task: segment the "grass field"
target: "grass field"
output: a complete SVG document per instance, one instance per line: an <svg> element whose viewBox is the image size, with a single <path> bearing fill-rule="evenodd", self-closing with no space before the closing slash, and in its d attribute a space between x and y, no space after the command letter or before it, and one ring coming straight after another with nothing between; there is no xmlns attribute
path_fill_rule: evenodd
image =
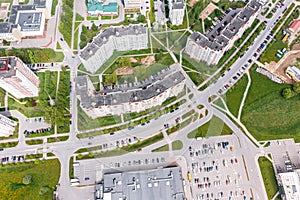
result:
<svg viewBox="0 0 300 200"><path fill-rule="evenodd" d="M119 116L111 116L103 117L95 119L90 118L89 116L85 114L85 113L80 107L78 101L78 129L81 130L86 130L95 128L100 127L116 124L121 123L121 117Z"/></svg>
<svg viewBox="0 0 300 200"><path fill-rule="evenodd" d="M228 108L233 115L237 117L241 101L242 101L243 95L247 85L248 81L248 77L245 75L232 87L231 88L223 97L226 103Z"/></svg>
<svg viewBox="0 0 300 200"><path fill-rule="evenodd" d="M285 84L278 84L270 80L266 77L260 74L255 71L254 67L250 72L252 81L250 89L246 99L243 111L241 120L243 124L247 127L250 133L258 140L267 140L285 138L294 138L298 143L300 140L300 130L299 121L300 115L299 111L300 105L300 96L298 95L290 99L286 100L281 96L281 92L283 88L290 87Z"/></svg>
<svg viewBox="0 0 300 200"><path fill-rule="evenodd" d="M60 163L56 158L55 160L41 161L37 164L31 163L25 163L20 165L10 166L5 166L0 169L0 189L1 199L6 200L12 200L10 199L19 200L33 200L37 199L42 200L47 200L52 199L52 195L55 187L58 182L60 173ZM27 185L22 184L22 179L27 175L31 175L31 183ZM41 195L40 194L41 187L45 190L49 190L45 194Z"/></svg>
<svg viewBox="0 0 300 200"><path fill-rule="evenodd" d="M210 121L199 127L188 134L188 138L206 137L224 135L228 135L232 133L232 131L222 120L215 116L213 116Z"/></svg>
<svg viewBox="0 0 300 200"><path fill-rule="evenodd" d="M268 198L268 199L272 199L278 190L278 187L274 171L272 163L266 158L264 157L260 157L258 161L259 163L260 168L264 183Z"/></svg>
<svg viewBox="0 0 300 200"><path fill-rule="evenodd" d="M181 150L183 148L183 144L182 141L178 140L174 141L172 143L172 150ZM167 144L165 145L164 145L155 149L152 150L152 152L156 152L169 151L169 145Z"/></svg>

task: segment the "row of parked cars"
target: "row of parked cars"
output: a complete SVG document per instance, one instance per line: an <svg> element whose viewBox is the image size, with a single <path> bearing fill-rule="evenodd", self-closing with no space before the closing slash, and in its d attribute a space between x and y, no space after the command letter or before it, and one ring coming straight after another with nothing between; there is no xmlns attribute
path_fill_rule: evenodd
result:
<svg viewBox="0 0 300 200"><path fill-rule="evenodd" d="M47 127L49 128L44 128L36 129L35 131L33 130L31 131L25 130L24 133L27 137L28 136L31 134L35 134L49 132L51 131L51 127Z"/></svg>
<svg viewBox="0 0 300 200"><path fill-rule="evenodd" d="M12 156L11 159L8 157L7 156L2 158L1 160L1 164L5 164L9 162L21 162L25 160L25 156L23 155L19 156Z"/></svg>

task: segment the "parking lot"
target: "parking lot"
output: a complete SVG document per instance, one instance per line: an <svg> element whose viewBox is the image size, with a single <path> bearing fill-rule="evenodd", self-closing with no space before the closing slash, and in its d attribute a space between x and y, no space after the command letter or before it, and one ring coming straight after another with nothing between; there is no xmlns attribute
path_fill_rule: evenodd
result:
<svg viewBox="0 0 300 200"><path fill-rule="evenodd" d="M206 138L199 140L195 140L191 145L185 155L188 165L189 175L189 184L191 188L193 197L195 199L251 199L251 194L248 180L242 156L238 151L238 142L235 136L220 136L222 137Z"/></svg>
<svg viewBox="0 0 300 200"><path fill-rule="evenodd" d="M291 139L287 139L285 140L276 140L270 141L270 145L267 149L267 152L269 152L272 154L272 158L274 162L275 166L275 172L278 173L286 172L291 171L294 169L296 169L300 168L300 155L295 142Z"/></svg>

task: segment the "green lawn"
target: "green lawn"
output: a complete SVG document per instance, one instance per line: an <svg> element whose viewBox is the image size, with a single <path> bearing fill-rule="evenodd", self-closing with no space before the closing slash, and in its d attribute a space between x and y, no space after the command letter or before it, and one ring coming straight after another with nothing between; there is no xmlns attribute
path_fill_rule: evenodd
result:
<svg viewBox="0 0 300 200"><path fill-rule="evenodd" d="M66 0L62 0L62 8L64 11L61 15L61 19L58 27L68 45L71 46L72 35L69 33L72 33L72 28L73 10L73 1Z"/></svg>
<svg viewBox="0 0 300 200"><path fill-rule="evenodd" d="M79 32L77 29L74 34L74 38L72 39L74 39L73 48L76 50L78 47L78 36Z"/></svg>
<svg viewBox="0 0 300 200"><path fill-rule="evenodd" d="M0 107L3 107L5 103L4 101L5 99L5 93L6 95L5 89L4 91L1 87L0 90Z"/></svg>
<svg viewBox="0 0 300 200"><path fill-rule="evenodd" d="M85 114L85 113L80 107L78 101L78 128L79 130L83 130L94 129L94 128L106 126L116 124L121 123L121 117L119 116L112 116L102 117L95 119L90 118L89 116Z"/></svg>
<svg viewBox="0 0 300 200"><path fill-rule="evenodd" d="M26 163L15 165L9 166L5 166L0 169L0 189L1 199L5 200L9 200L13 199L18 200L33 200L37 199L42 200L47 200L52 199L53 192L57 183L58 183L60 172L60 162L56 159L54 160L40 161L36 164L32 163ZM22 184L22 179L27 175L31 175L31 183L27 185ZM41 195L40 193L41 189L48 192Z"/></svg>
<svg viewBox="0 0 300 200"><path fill-rule="evenodd" d="M235 85L231 87L229 91L224 95L223 94L223 98L225 101L229 110L230 110L233 115L237 117L241 101L242 101L243 95L245 91L248 82L248 78L245 74Z"/></svg>
<svg viewBox="0 0 300 200"><path fill-rule="evenodd" d="M83 21L84 19L84 17L77 13L76 14L76 21Z"/></svg>
<svg viewBox="0 0 300 200"><path fill-rule="evenodd" d="M264 157L260 157L258 161L259 163L260 169L263 179L265 187L267 193L268 199L272 199L278 190L278 187L276 179L275 174L272 163L266 158Z"/></svg>
<svg viewBox="0 0 300 200"><path fill-rule="evenodd" d="M61 52L56 52L52 49L46 48L40 49L42 48L18 48L6 49L0 48L0 57L10 56L14 56L18 57L25 63L38 63L55 62L59 62L63 61L64 57L63 53Z"/></svg>
<svg viewBox="0 0 300 200"><path fill-rule="evenodd" d="M152 150L151 152L158 152L169 151L169 145L167 144L165 145L164 145Z"/></svg>
<svg viewBox="0 0 300 200"><path fill-rule="evenodd" d="M283 88L290 87L285 84L278 84L270 80L266 77L256 72L254 65L250 72L252 81L250 89L246 99L241 119L242 123L246 126L250 133L258 140L268 140L284 138L294 138L298 143L300 140L300 132L299 121L300 115L299 111L300 105L300 100L299 95L287 100L281 96L281 92Z"/></svg>
<svg viewBox="0 0 300 200"><path fill-rule="evenodd" d="M232 130L219 118L215 116L213 116L210 121L209 121L191 132L188 134L188 138L206 137L223 135L227 135L232 134Z"/></svg>
<svg viewBox="0 0 300 200"><path fill-rule="evenodd" d="M58 0L53 0L52 3L51 11L51 15L55 15L56 7L58 3Z"/></svg>
<svg viewBox="0 0 300 200"><path fill-rule="evenodd" d="M172 143L172 150L181 150L183 148L183 144L182 141L178 140L174 141ZM152 150L152 152L156 152L169 151L169 145L167 144L165 145L164 145L155 149Z"/></svg>
<svg viewBox="0 0 300 200"><path fill-rule="evenodd" d="M160 133L144 140L140 141L139 141L136 143L135 144L122 147L121 149L126 151L131 152L138 150L138 149L146 147L157 142L161 141L164 137L162 133Z"/></svg>
<svg viewBox="0 0 300 200"><path fill-rule="evenodd" d="M181 150L183 148L183 144L182 141L178 140L174 141L172 143L172 150ZM169 145L167 144L165 145L164 145L155 149L152 150L152 152L156 152L169 151Z"/></svg>
<svg viewBox="0 0 300 200"><path fill-rule="evenodd" d="M224 0L220 0L217 4L219 8L220 8L224 11L225 11L230 8L242 8L247 4L243 1L236 1Z"/></svg>

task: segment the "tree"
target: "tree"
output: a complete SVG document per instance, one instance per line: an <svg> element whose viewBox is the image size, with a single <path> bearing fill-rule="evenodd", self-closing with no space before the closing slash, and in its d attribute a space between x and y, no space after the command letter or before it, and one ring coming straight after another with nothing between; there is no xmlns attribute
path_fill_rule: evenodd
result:
<svg viewBox="0 0 300 200"><path fill-rule="evenodd" d="M105 81L106 83L110 83L115 84L117 81L117 76L115 72L113 74L105 76Z"/></svg>
<svg viewBox="0 0 300 200"><path fill-rule="evenodd" d="M87 155L91 158L93 158L95 156L91 153L90 153Z"/></svg>
<svg viewBox="0 0 300 200"><path fill-rule="evenodd" d="M49 191L49 187L45 186L43 186L40 188L39 195L44 195L45 194Z"/></svg>
<svg viewBox="0 0 300 200"><path fill-rule="evenodd" d="M24 185L29 185L31 182L31 177L32 179L31 175L26 175L23 179L22 181Z"/></svg>
<svg viewBox="0 0 300 200"><path fill-rule="evenodd" d="M92 27L93 32L94 31L97 31L98 29L98 28L93 22Z"/></svg>
<svg viewBox="0 0 300 200"><path fill-rule="evenodd" d="M139 21L137 22L145 23L146 21L146 17L143 15L139 15L137 20Z"/></svg>
<svg viewBox="0 0 300 200"><path fill-rule="evenodd" d="M294 96L295 96L295 92L290 88L284 88L282 91L282 96L286 99L288 99Z"/></svg>
<svg viewBox="0 0 300 200"><path fill-rule="evenodd" d="M128 57L122 57L116 61L116 64L122 67L125 66L131 66L130 58Z"/></svg>
<svg viewBox="0 0 300 200"><path fill-rule="evenodd" d="M293 91L297 93L300 93L300 82L296 82L298 83L293 84Z"/></svg>

